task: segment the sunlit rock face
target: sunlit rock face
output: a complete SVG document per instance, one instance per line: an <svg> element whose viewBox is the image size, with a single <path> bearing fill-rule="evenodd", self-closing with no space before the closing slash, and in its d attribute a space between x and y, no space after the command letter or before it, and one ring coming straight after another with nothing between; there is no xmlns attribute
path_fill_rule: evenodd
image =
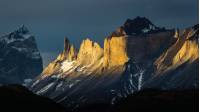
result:
<svg viewBox="0 0 200 112"><path fill-rule="evenodd" d="M110 67L114 66L123 65L128 61L127 50L127 38L125 36L122 36L118 37L110 37L105 39L104 42L104 65L105 69L106 67Z"/></svg>
<svg viewBox="0 0 200 112"><path fill-rule="evenodd" d="M81 64L83 65L94 64L95 62L99 62L103 56L103 50L99 44L88 39L85 40L84 39L81 45L79 50L78 57L77 61Z"/></svg>
<svg viewBox="0 0 200 112"><path fill-rule="evenodd" d="M73 109L80 106L96 103L110 103L112 104L116 102L121 98L140 90L148 88L165 89L169 90L176 88L188 89L189 88L198 88L197 82L198 82L198 27L188 28L182 31L171 29L160 28L156 26L147 19L142 17L138 17L132 20L130 19L125 22L125 24L121 26L104 40L104 44L103 48L97 43L89 39L83 40L77 53L73 45L68 42L70 41L65 41L64 52L59 55L58 58L47 66L43 72L29 87L32 91L40 95L46 96L51 98L67 107L72 107Z"/></svg>
<svg viewBox="0 0 200 112"><path fill-rule="evenodd" d="M58 57L45 68L42 73L42 77L40 78L42 78L55 74L59 73L59 71L62 65L62 62L66 60L68 61L72 61L77 59L77 52L73 45L71 44L67 38L65 38L64 41L64 48L63 52L58 55Z"/></svg>
<svg viewBox="0 0 200 112"><path fill-rule="evenodd" d="M67 75L74 74L81 74L74 71L85 71L84 75L85 74L96 72L94 74L98 75L101 74L107 74L108 70L107 68L115 67L122 66L119 68L123 68L124 65L128 60L126 49L126 37L110 37L112 38L107 38L105 39L104 48L100 48L102 47L97 43L89 39L83 40L80 47L79 52L77 53L74 47L69 43L68 39L65 39L64 46L64 51L58 56L56 60L49 64L44 70L42 74L41 78L44 78L50 75L60 74L61 72L62 76L62 77L66 77L66 73ZM119 73L123 72L124 71L119 69L117 70L112 70ZM69 67L64 68L65 64L66 65L70 66ZM111 72L110 74L115 74ZM63 71L62 67L63 68L65 69ZM103 70L107 69L107 71Z"/></svg>
<svg viewBox="0 0 200 112"><path fill-rule="evenodd" d="M24 80L30 80L34 78L39 75L42 71L43 67L42 66L42 59L39 51L36 44L35 38L24 25L18 29L6 35L0 37L0 84L20 84L24 83Z"/></svg>
<svg viewBox="0 0 200 112"><path fill-rule="evenodd" d="M67 39L69 38L65 38L64 41L64 48L63 52L59 55L57 59L61 61L66 60L67 60L71 61L76 60L77 56L77 52L74 46L70 44L69 40Z"/></svg>
<svg viewBox="0 0 200 112"><path fill-rule="evenodd" d="M177 38L176 43L175 43L155 61L155 65L157 69L157 72L163 72L178 66L182 64L187 62L190 63L198 59L199 57L199 48L197 36L198 36L198 30L196 30L192 27L193 28L188 28L182 31L180 31L176 32L175 37Z"/></svg>
<svg viewBox="0 0 200 112"><path fill-rule="evenodd" d="M169 48L158 58L156 60L154 63L154 73L152 78L147 81L144 85L144 87L160 88L165 89L169 88L176 89L198 88L199 80L198 82L199 75L198 77L199 69L198 71L199 65L199 43L198 45L199 37L198 30L198 25L194 25L196 26L189 28L179 31L178 30L175 34L175 38L177 38L176 42Z"/></svg>

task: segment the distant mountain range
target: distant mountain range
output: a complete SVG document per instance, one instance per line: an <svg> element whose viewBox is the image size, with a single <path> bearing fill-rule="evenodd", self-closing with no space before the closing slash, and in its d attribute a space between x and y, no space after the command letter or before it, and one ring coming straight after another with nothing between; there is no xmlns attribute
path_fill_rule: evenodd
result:
<svg viewBox="0 0 200 112"><path fill-rule="evenodd" d="M129 19L119 28L108 36L104 41L104 47L102 48L99 44L88 39L83 40L83 41L78 52L68 39L64 39L64 49L62 53L60 53L56 60L50 63L36 79L28 85L28 88L36 94L51 98L51 99L62 104L66 107L75 110L85 106L98 103L105 104L115 104L122 99L136 92L148 89L169 90L179 90L198 89L199 77L199 45L198 41L199 37L199 26L197 25L183 29L166 29L155 26L151 21L144 17L138 17L134 19Z"/></svg>

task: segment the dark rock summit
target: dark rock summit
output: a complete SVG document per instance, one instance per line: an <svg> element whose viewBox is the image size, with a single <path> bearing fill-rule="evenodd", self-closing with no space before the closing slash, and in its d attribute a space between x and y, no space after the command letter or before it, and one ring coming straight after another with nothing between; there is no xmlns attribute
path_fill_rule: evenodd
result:
<svg viewBox="0 0 200 112"><path fill-rule="evenodd" d="M40 74L43 68L42 67L42 59L38 50L34 36L30 33L28 29L23 25L18 29L13 32L10 33L1 37L0 38L0 84L22 84L26 79L26 81L36 77L36 76Z"/></svg>
<svg viewBox="0 0 200 112"><path fill-rule="evenodd" d="M118 30L114 32L113 31L112 36L117 36L132 35L138 35L145 34L154 33L166 31L166 30L163 26L163 28L158 27L155 25L148 19L144 17L139 17L139 16L133 19L127 19L123 25L117 29Z"/></svg>

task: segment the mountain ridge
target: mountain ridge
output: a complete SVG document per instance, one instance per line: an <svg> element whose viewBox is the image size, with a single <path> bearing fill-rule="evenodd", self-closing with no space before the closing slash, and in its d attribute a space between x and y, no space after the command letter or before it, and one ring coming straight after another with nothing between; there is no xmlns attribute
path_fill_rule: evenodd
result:
<svg viewBox="0 0 200 112"><path fill-rule="evenodd" d="M101 48L99 44L88 39L84 40L83 41L77 54L77 58L73 60L67 59L62 60L59 57L47 66L41 75L37 78L29 85L29 89L38 94L51 98L67 107L72 107L77 108L82 105L97 103L106 103L115 104L118 100L136 92L148 88L154 88L163 90L180 89L198 88L198 62L195 60L199 60L197 48L198 50L198 30L197 26L187 28L182 31L177 31L173 29L168 29L168 30L154 26L154 24L140 17L129 21L131 22L140 19L147 21L148 25L138 29L129 27L129 33L125 32L123 28L119 28L104 40L104 48ZM155 27L147 32L141 32L145 28L149 28L149 24ZM132 22L133 26L135 26L135 22ZM191 63L186 63L191 59ZM68 51L68 47L64 49Z"/></svg>

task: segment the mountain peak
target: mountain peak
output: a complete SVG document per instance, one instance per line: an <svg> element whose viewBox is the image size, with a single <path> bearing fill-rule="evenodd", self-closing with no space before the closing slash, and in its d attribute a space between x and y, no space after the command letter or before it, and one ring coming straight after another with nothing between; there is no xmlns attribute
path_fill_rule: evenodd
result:
<svg viewBox="0 0 200 112"><path fill-rule="evenodd" d="M138 34L147 33L151 31L159 29L158 27L153 24L150 20L144 17L138 17L140 16L136 17L135 19L127 19L123 26L123 28L128 35Z"/></svg>
<svg viewBox="0 0 200 112"><path fill-rule="evenodd" d="M5 35L0 38L0 41L3 41L7 43L8 44L14 42L20 42L18 41L23 42L25 40L29 39L30 38L34 36L29 32L28 28L24 25L21 25L19 28L14 31L9 33Z"/></svg>
<svg viewBox="0 0 200 112"><path fill-rule="evenodd" d="M99 61L99 60L103 55L103 48L101 48L101 47L98 43L93 41L88 38L84 39L86 40L83 40L80 46L79 52L78 55L78 61L82 64L87 64L85 65L89 64L93 63L92 64L98 61Z"/></svg>
<svg viewBox="0 0 200 112"><path fill-rule="evenodd" d="M69 60L70 61L75 60L77 56L77 52L74 46L72 44L71 45L69 40L66 36L64 39L64 48L63 52L59 55L57 59L60 61L65 60Z"/></svg>
<svg viewBox="0 0 200 112"><path fill-rule="evenodd" d="M64 53L68 53L68 52L70 49L70 43L67 37L65 37L64 40Z"/></svg>
<svg viewBox="0 0 200 112"><path fill-rule="evenodd" d="M136 18L132 19L128 18L125 23L134 22L146 22L150 24L152 24L152 22L148 19L146 17L142 17L138 16Z"/></svg>
<svg viewBox="0 0 200 112"><path fill-rule="evenodd" d="M0 37L0 50L1 54L0 59L1 59L0 64L0 69L4 69L5 71L0 70L0 74L2 78L1 78L0 82L4 84L22 84L25 80L29 80L37 76L42 70L42 59L36 43L35 38L28 30L24 25L23 25L16 30L15 30L10 33L7 34ZM13 65L15 66L10 66Z"/></svg>
<svg viewBox="0 0 200 112"><path fill-rule="evenodd" d="M160 28L154 25L150 20L145 17L141 17L139 16L133 19L127 19L124 24L123 26L119 27L116 31L111 34L111 37L117 36L118 38L118 36L131 35L137 35L144 34L153 33L161 31L165 31L165 28Z"/></svg>
<svg viewBox="0 0 200 112"><path fill-rule="evenodd" d="M23 24L15 31L18 33L26 34L30 32L29 31L27 27Z"/></svg>

